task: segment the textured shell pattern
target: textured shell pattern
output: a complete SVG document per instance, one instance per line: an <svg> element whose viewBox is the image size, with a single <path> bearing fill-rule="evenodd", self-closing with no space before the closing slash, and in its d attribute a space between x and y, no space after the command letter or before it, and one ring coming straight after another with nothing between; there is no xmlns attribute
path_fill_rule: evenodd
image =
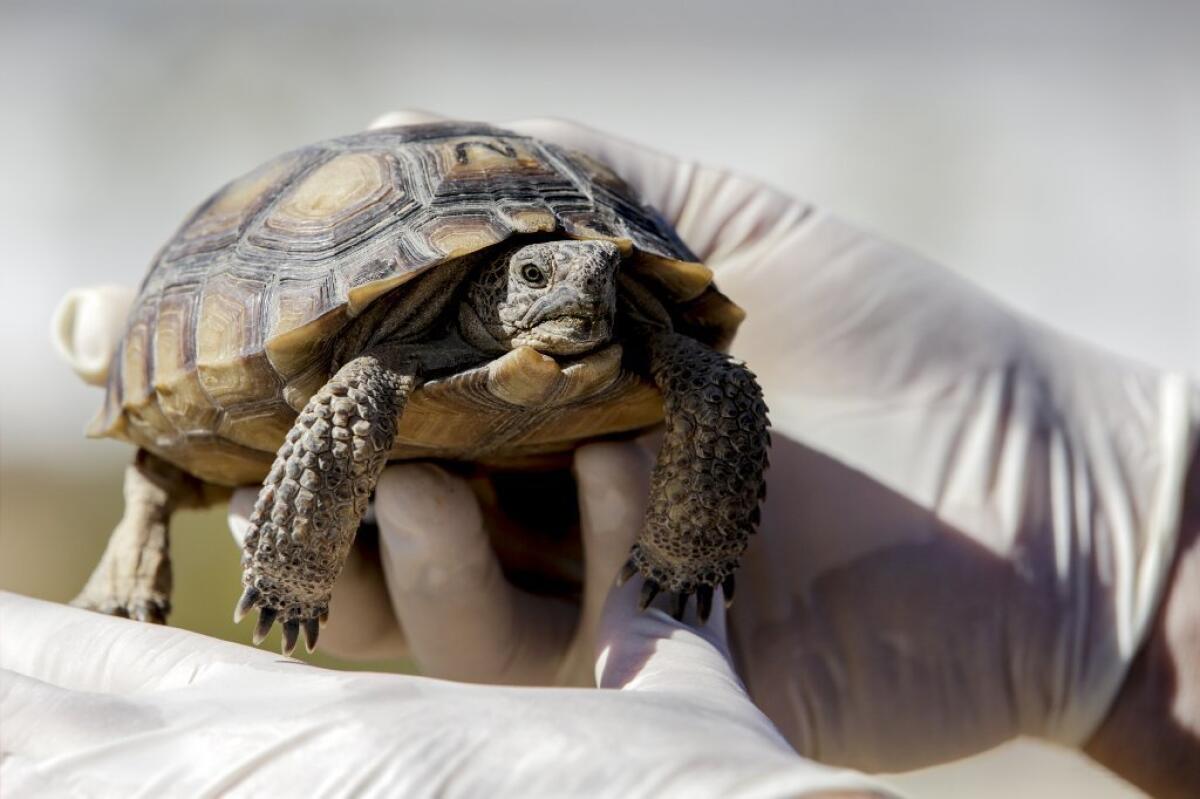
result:
<svg viewBox="0 0 1200 799"><path fill-rule="evenodd" d="M711 286L710 275L655 211L642 204L624 182L595 159L532 138L478 124L442 123L371 131L335 139L285 154L225 186L198 208L156 257L141 288L111 370L105 403L88 433L122 438L147 448L206 478L231 485L260 478L298 412L329 376L332 347L340 331L374 301L436 265L501 242L514 234L561 231L572 237L613 240L635 255L643 280L655 285L671 311L717 347L729 342L741 313Z"/></svg>

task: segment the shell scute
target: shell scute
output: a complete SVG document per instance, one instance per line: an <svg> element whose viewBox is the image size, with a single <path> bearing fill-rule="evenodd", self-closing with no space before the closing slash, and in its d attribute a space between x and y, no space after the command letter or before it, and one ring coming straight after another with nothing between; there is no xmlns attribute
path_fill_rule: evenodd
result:
<svg viewBox="0 0 1200 799"><path fill-rule="evenodd" d="M219 411L202 387L195 366L195 315L198 311L197 306L198 294L191 291L168 290L164 292L159 302L157 323L154 338L154 389L162 412L176 430L210 430L216 422Z"/></svg>
<svg viewBox="0 0 1200 799"><path fill-rule="evenodd" d="M264 348L273 367L285 379L305 370L324 349L325 342L345 324L347 312L338 301L339 290L333 273L319 274L281 274L276 286L271 318L269 322Z"/></svg>
<svg viewBox="0 0 1200 799"><path fill-rule="evenodd" d="M279 189L301 164L302 160L292 153L276 159L230 183L199 208L169 244L165 253L166 258L173 260L222 250L234 244L243 232L247 223L272 200Z"/></svg>
<svg viewBox="0 0 1200 799"><path fill-rule="evenodd" d="M309 261L318 261L332 257L378 235L380 231L416 209L417 204L395 177L394 158L384 153L351 152L332 155L300 177L296 183L284 191L266 214L250 228L246 244L274 255L275 261L282 253Z"/></svg>
<svg viewBox="0 0 1200 799"><path fill-rule="evenodd" d="M291 427L292 411L285 401L281 398L259 403L248 403L229 408L223 412L215 432L223 438L236 444L258 451L269 452L277 449Z"/></svg>
<svg viewBox="0 0 1200 799"><path fill-rule="evenodd" d="M221 271L211 275L204 285L196 327L196 370L203 389L217 406L224 409L247 403L258 402L278 395L281 382L263 347L262 320L265 308L269 307L276 276L268 272L243 267Z"/></svg>

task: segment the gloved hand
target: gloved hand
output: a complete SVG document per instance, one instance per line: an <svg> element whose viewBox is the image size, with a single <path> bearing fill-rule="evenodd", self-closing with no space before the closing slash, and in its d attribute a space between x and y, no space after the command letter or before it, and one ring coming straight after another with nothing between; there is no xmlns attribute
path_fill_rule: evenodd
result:
<svg viewBox="0 0 1200 799"><path fill-rule="evenodd" d="M319 669L270 653L185 632L0 593L0 712L4 720L0 779L6 796L232 795L237 796L725 796L764 797L885 795L864 777L803 761L748 699L727 658L721 611L700 632L657 612L636 613L634 585L615 593L599 633L604 647L595 670L599 685L612 690L481 687L415 677Z"/></svg>
<svg viewBox="0 0 1200 799"><path fill-rule="evenodd" d="M1025 733L1079 746L1102 721L1153 621L1176 549L1183 480L1200 421L1200 401L1185 379L1115 358L1025 319L951 273L759 183L679 160L570 123L533 119L504 126L590 153L611 166L667 217L748 317L732 350L757 372L772 410L774 443L761 531L746 556L731 624L734 657L756 702L800 751L824 761L895 771L957 757ZM464 551L490 563L470 498L447 482L441 495L451 501L434 523L399 476L378 493L393 508L382 536L396 552L436 553L438 537L467 532L473 546L446 548L426 562L454 571ZM464 591L429 588L420 614L435 640L418 643L406 615L402 580L391 601L367 604L398 609L418 660L434 673L456 663L437 654L483 632L471 615L509 592L492 567L479 567L468 609L443 600ZM487 653L473 679L513 680L504 655L545 617L517 612L503 634L471 642ZM403 113L376 124L421 121Z"/></svg>

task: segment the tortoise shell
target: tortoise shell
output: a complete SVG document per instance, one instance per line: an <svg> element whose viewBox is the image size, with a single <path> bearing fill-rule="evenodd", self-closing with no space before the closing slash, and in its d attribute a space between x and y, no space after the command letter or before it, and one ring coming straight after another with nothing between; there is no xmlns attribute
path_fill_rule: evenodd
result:
<svg viewBox="0 0 1200 799"><path fill-rule="evenodd" d="M479 124L440 123L375 130L326 141L285 154L225 186L199 207L159 253L143 283L110 371L105 404L88 433L130 440L209 482L233 486L261 481L299 410L330 376L338 336L377 301L404 302L415 278L448 261L497 245L513 235L559 233L575 238L614 240L628 255L622 273L655 293L678 328L719 349L728 344L743 314L712 285L711 272L703 267L656 211L645 206L613 172L592 158L533 138ZM427 383L413 395L401 421L392 458L499 459L569 449L583 439L645 428L662 420L661 399L651 384L621 368L620 343L565 367L524 347L485 367ZM516 436L503 436L506 418L533 411L543 418Z"/></svg>

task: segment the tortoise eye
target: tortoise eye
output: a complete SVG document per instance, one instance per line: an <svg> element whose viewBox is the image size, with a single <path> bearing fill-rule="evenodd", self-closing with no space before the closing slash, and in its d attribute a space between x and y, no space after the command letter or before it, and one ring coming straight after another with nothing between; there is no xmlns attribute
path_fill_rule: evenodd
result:
<svg viewBox="0 0 1200 799"><path fill-rule="evenodd" d="M528 262L520 266L520 273L523 280L530 285L534 287L540 287L545 285L547 281L546 275L536 263Z"/></svg>

